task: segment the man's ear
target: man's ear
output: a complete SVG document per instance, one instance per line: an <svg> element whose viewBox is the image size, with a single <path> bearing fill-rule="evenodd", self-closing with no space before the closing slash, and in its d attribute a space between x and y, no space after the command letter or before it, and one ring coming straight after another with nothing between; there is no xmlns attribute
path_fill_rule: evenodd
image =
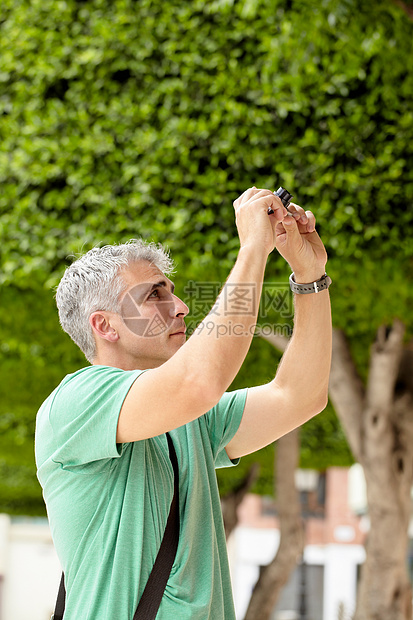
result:
<svg viewBox="0 0 413 620"><path fill-rule="evenodd" d="M115 342L119 339L119 335L117 331L111 323L110 313L99 311L90 314L89 321L91 326L94 333L97 338L101 338L110 342Z"/></svg>

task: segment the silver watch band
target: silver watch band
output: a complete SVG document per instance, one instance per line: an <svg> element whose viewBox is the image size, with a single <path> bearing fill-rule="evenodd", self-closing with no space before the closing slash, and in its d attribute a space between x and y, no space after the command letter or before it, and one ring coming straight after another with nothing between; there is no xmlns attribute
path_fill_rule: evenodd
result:
<svg viewBox="0 0 413 620"><path fill-rule="evenodd" d="M331 278L326 274L318 280L314 282L302 284L297 284L294 279L294 273L292 273L289 278L290 287L293 293L300 294L306 294L317 293L327 289L332 282Z"/></svg>

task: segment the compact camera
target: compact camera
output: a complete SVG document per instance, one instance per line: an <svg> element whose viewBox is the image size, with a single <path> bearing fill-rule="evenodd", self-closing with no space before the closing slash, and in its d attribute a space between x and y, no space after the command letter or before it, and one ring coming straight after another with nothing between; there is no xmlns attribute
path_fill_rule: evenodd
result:
<svg viewBox="0 0 413 620"><path fill-rule="evenodd" d="M288 192L285 188L279 186L278 190L273 192L274 194L280 198L282 203L287 210L293 195ZM270 214L274 213L273 209L269 208L268 210L268 214Z"/></svg>

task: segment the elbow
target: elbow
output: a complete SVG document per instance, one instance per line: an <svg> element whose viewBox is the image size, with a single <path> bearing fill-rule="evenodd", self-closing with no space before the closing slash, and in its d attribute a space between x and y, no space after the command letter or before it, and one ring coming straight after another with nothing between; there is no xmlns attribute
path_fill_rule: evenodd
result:
<svg viewBox="0 0 413 620"><path fill-rule="evenodd" d="M312 413L311 417L313 417L324 411L327 406L328 402L328 390L323 392L322 392L312 405L311 410L312 408Z"/></svg>
<svg viewBox="0 0 413 620"><path fill-rule="evenodd" d="M217 404L228 389L234 377L228 377L226 372L224 372L220 365L212 365L209 367L204 367L199 371L194 372L193 380L198 392L209 405L208 410Z"/></svg>
<svg viewBox="0 0 413 620"><path fill-rule="evenodd" d="M207 377L198 375L193 375L186 378L188 390L197 407L201 409L205 412L208 411L218 403L225 391L225 388L217 381L208 381Z"/></svg>
<svg viewBox="0 0 413 620"><path fill-rule="evenodd" d="M225 392L227 388L218 382L212 385L207 382L203 382L201 388L200 388L205 396L208 406L208 410L215 406L220 400Z"/></svg>
<svg viewBox="0 0 413 620"><path fill-rule="evenodd" d="M304 419L308 420L314 417L324 411L328 403L328 391L322 391L317 394L315 394L310 398L302 402L301 409L303 413Z"/></svg>

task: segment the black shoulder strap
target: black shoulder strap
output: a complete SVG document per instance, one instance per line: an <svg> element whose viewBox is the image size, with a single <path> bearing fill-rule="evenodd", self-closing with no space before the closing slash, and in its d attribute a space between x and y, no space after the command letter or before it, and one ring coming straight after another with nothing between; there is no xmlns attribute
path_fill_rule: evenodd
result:
<svg viewBox="0 0 413 620"><path fill-rule="evenodd" d="M51 620L62 620L64 612L65 606L65 601L66 595L64 581L64 573L62 572L61 580L60 582L57 600L54 613L52 616Z"/></svg>
<svg viewBox="0 0 413 620"><path fill-rule="evenodd" d="M150 620L155 619L175 558L178 544L180 526L179 513L179 489L178 466L177 459L173 443L168 432L167 435L170 457L174 471L174 493L168 518L162 542L152 570L132 620Z"/></svg>
<svg viewBox="0 0 413 620"><path fill-rule="evenodd" d="M170 435L166 432L166 436L168 441L169 453L174 472L174 493L166 526L163 538L153 567L133 618L133 620L154 620L156 616L175 558L178 545L180 525L179 512L179 483L178 466L176 454ZM62 574L55 610L51 620L63 620L65 605L65 597L64 574Z"/></svg>

